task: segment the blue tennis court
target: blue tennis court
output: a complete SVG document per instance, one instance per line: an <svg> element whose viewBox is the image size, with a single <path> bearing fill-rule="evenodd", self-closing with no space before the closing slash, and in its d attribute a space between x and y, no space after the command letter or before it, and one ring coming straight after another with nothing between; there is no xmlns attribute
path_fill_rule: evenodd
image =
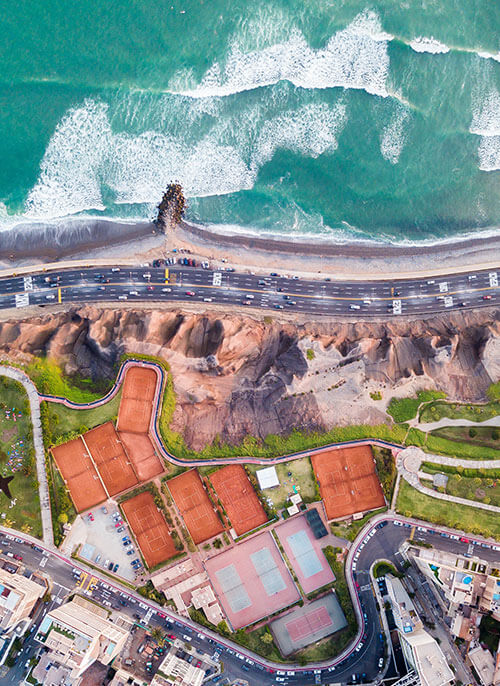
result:
<svg viewBox="0 0 500 686"><path fill-rule="evenodd" d="M234 564L230 564L216 572L216 576L231 608L234 613L238 612L248 607L252 604Z"/></svg>
<svg viewBox="0 0 500 686"><path fill-rule="evenodd" d="M323 569L322 565L305 530L301 530L287 537L287 541L299 566L305 578L309 578L318 573Z"/></svg>

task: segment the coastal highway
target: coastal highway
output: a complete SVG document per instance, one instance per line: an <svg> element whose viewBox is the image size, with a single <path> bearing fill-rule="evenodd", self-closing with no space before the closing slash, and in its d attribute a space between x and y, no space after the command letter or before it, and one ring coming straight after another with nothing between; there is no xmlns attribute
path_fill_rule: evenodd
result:
<svg viewBox="0 0 500 686"><path fill-rule="evenodd" d="M308 684L326 684L349 683L353 674L357 674L365 683L379 678L378 659L388 652L384 647L383 632L368 572L373 563L380 559L390 560L399 570L403 561L398 548L414 533L415 540L428 543L440 549L462 554L467 553L492 562L500 562L500 552L494 549L490 541L467 537L466 541L450 539L450 533L463 537L462 533L391 515L380 515L360 533L352 545L346 572L351 576L353 555L358 555L354 574L356 599L364 616L364 636L361 647L357 652L353 646L342 661L335 660L326 665L305 667L278 665L266 662L244 648L170 612L121 585L118 578L115 582L96 571L93 575L95 589L90 592L97 602L106 601L141 624L152 627L159 626L166 632L181 638L189 633L192 645L211 655L217 650L224 665L224 675L230 679L244 679L252 686L281 683L293 686L304 686ZM46 549L39 542L35 550L26 541L26 535L2 529L0 545L3 553L17 553L23 556L23 563L29 570L48 576L52 581L52 600L36 620L38 624L47 610L61 603L77 589L77 581L71 572L74 567L90 572L88 579L92 578L92 572L76 561L67 559ZM29 638L17 665L0 679L0 686L20 683L25 660L34 653L38 645Z"/></svg>
<svg viewBox="0 0 500 686"><path fill-rule="evenodd" d="M193 302L204 307L209 303L227 306L236 306L323 316L350 316L356 318L391 318L399 316L426 316L445 311L492 306L500 304L499 271L477 271L438 277L388 281L342 282L325 279L303 279L276 274L267 276L224 270L204 269L175 265L167 268L137 267L82 268L34 272L30 275L3 277L0 281L0 309L33 306L46 306L60 303L151 302Z"/></svg>

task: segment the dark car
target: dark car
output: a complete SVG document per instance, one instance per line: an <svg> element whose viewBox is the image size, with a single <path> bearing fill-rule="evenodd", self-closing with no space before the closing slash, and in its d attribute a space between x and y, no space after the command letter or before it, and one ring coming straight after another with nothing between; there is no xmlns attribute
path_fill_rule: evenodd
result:
<svg viewBox="0 0 500 686"><path fill-rule="evenodd" d="M113 572L115 572L116 573L119 567L119 565L120 564L116 563L113 568Z"/></svg>
<svg viewBox="0 0 500 686"><path fill-rule="evenodd" d="M108 566L108 570L112 571L111 570L113 569L114 563L112 562L110 562Z"/></svg>

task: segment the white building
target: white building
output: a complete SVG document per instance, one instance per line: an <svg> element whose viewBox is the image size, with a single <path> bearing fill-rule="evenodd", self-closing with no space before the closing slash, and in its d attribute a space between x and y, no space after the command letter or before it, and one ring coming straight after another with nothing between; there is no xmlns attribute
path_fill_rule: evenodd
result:
<svg viewBox="0 0 500 686"><path fill-rule="evenodd" d="M176 683L179 686L201 686L205 675L204 670L198 668L184 660L177 657L172 650L165 657L151 683L151 686L171 686Z"/></svg>
<svg viewBox="0 0 500 686"><path fill-rule="evenodd" d="M386 575L385 579L395 622L398 629L402 650L408 665L418 673L423 686L445 686L454 680L454 676L436 640L424 630L422 622L419 617L414 605L399 579L391 575Z"/></svg>
<svg viewBox="0 0 500 686"><path fill-rule="evenodd" d="M273 465L269 467L256 471L256 476L258 480L259 486L261 490L276 487L280 485L279 479L277 475L276 469Z"/></svg>

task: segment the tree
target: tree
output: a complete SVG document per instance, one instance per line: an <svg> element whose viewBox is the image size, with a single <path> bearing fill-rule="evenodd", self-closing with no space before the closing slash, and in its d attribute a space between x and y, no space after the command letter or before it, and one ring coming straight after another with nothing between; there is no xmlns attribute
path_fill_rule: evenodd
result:
<svg viewBox="0 0 500 686"><path fill-rule="evenodd" d="M58 522L63 525L67 523L68 521L68 516L66 512L61 512L58 516Z"/></svg>
<svg viewBox="0 0 500 686"><path fill-rule="evenodd" d="M266 644L271 644L273 641L274 640L272 634L268 631L267 631L261 635L260 638L261 641Z"/></svg>

